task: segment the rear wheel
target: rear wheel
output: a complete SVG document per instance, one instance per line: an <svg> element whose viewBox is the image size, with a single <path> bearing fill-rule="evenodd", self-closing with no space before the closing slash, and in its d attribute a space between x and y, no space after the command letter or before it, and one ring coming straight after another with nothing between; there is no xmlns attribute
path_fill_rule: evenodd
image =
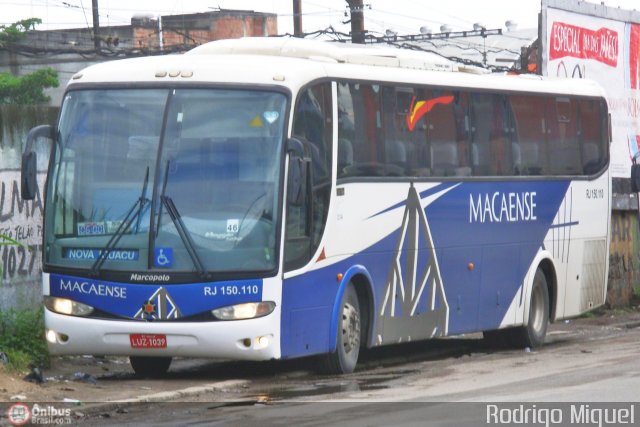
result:
<svg viewBox="0 0 640 427"><path fill-rule="evenodd" d="M549 296L546 278L542 270L538 268L535 274L530 298L528 324L524 326L513 329L512 341L515 346L522 347L529 347L533 348L541 346L544 342L545 337L549 321Z"/></svg>
<svg viewBox="0 0 640 427"><path fill-rule="evenodd" d="M322 371L328 374L344 374L353 372L357 362L360 348L361 322L360 308L356 292L354 288L353 284L349 284L343 295L341 303L341 312L339 312L337 342L336 349L334 352L324 355L321 361L321 365Z"/></svg>
<svg viewBox="0 0 640 427"><path fill-rule="evenodd" d="M135 356L130 356L129 358L131 366L138 377L147 378L158 378L164 376L169 369L172 359L171 357L157 357Z"/></svg>

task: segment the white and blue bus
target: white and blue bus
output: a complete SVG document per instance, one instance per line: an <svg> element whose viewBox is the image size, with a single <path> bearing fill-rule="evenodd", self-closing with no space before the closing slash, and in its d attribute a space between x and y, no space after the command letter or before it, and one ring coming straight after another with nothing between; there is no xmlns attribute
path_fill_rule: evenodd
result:
<svg viewBox="0 0 640 427"><path fill-rule="evenodd" d="M207 43L186 54L122 60L92 66L74 75L67 89L57 125L33 128L23 158L23 194L26 199L36 194L34 139L43 135L53 140L45 194L43 276L46 334L51 354L126 355L139 375L160 375L168 370L172 357L208 357L251 360L285 359L314 355L327 372L348 373L355 368L360 348L482 331L486 337L521 346L542 345L549 322L583 313L605 303L610 215L609 132L607 106L602 89L586 81L471 73L426 54L390 48L357 47L293 39L244 39Z"/></svg>

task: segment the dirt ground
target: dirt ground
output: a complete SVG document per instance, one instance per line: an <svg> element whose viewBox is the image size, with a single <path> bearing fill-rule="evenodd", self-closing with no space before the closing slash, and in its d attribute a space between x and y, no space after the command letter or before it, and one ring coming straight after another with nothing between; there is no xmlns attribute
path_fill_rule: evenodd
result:
<svg viewBox="0 0 640 427"><path fill-rule="evenodd" d="M119 401L162 392L184 389L193 386L194 380L200 376L197 363L188 359L176 360L172 366L171 371L183 373L165 380L143 380L135 377L126 357L65 356L52 358L51 367L43 370L44 383L38 384L24 380L29 372L16 373L8 371L6 367L0 364L0 402L94 402ZM606 329L620 327L620 325L640 325L640 306L622 310L601 310L583 317L567 321L560 321L550 326L549 334L570 332L581 335L597 334ZM186 376L183 372L192 372ZM243 377L240 372L237 378ZM237 387L242 389L242 384Z"/></svg>
<svg viewBox="0 0 640 427"><path fill-rule="evenodd" d="M27 371L18 373L9 371L6 366L0 365L0 401L62 402L66 399L86 401L100 401L105 387L100 384L103 377L117 374L122 375L133 374L126 357L96 358L92 356L68 357L53 357L51 361L51 367L43 370L44 383L40 384L24 379L31 373Z"/></svg>

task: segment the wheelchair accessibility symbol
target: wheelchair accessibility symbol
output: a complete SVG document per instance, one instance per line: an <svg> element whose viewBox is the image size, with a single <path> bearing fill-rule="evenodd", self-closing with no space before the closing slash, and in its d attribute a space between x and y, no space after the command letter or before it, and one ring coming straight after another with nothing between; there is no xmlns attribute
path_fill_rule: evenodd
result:
<svg viewBox="0 0 640 427"><path fill-rule="evenodd" d="M168 268L172 267L173 263L173 248L154 248L154 266L160 268Z"/></svg>

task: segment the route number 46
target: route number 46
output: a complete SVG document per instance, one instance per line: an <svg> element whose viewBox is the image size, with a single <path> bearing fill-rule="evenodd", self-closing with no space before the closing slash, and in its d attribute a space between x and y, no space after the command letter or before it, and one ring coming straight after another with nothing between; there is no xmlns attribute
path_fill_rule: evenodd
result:
<svg viewBox="0 0 640 427"><path fill-rule="evenodd" d="M231 233L235 234L239 232L239 228L240 222L238 219L228 219L226 229L227 233Z"/></svg>

